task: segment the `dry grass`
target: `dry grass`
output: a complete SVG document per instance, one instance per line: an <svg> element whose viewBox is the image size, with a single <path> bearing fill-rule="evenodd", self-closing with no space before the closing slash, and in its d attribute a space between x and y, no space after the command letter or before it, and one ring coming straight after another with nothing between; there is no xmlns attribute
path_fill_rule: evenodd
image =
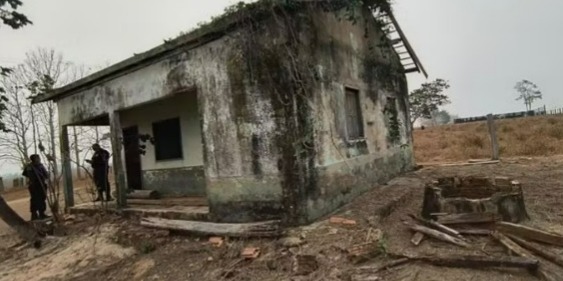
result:
<svg viewBox="0 0 563 281"><path fill-rule="evenodd" d="M460 161L477 158L488 158L491 154L490 141L488 135L487 127L485 122L478 122L474 123L449 125L421 130L415 130L414 134L415 146L415 156L418 162ZM549 116L547 117L536 117L502 120L496 121L501 157L528 156L543 156L563 154L563 116Z"/></svg>

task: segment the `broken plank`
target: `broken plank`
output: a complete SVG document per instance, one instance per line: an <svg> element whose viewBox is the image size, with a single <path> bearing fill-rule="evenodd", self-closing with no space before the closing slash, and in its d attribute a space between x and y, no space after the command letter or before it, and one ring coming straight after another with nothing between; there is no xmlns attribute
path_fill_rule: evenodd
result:
<svg viewBox="0 0 563 281"><path fill-rule="evenodd" d="M539 263L537 259L533 259L522 257L501 257L466 255L468 256L457 256L453 255L451 256L434 256L410 257L410 259L426 262L438 266L461 267L473 268L494 267L519 268L525 268L534 270L538 268Z"/></svg>
<svg viewBox="0 0 563 281"><path fill-rule="evenodd" d="M490 212L484 212L482 213L467 213L451 214L443 216L438 217L438 222L445 225L454 224L465 224L486 223L490 223L498 221L500 219L498 215Z"/></svg>
<svg viewBox="0 0 563 281"><path fill-rule="evenodd" d="M279 221L272 221L252 223L243 223L239 224L225 223L216 223L196 221L177 220L173 220L158 218L143 218L141 221L141 225L152 228L172 230L181 231L197 235L227 236L228 237L277 237L281 235L281 230L279 225Z"/></svg>
<svg viewBox="0 0 563 281"><path fill-rule="evenodd" d="M526 249L534 253L539 256L544 258L558 265L563 267L563 258L559 255L554 253L547 249L544 249L540 246L524 240L520 238L513 235L507 234L507 236L511 239L517 244Z"/></svg>
<svg viewBox="0 0 563 281"><path fill-rule="evenodd" d="M492 232L491 235L511 252L519 256L528 258L532 259L536 258L530 253L526 250L521 247L509 238L507 237L503 234L499 232Z"/></svg>
<svg viewBox="0 0 563 281"><path fill-rule="evenodd" d="M540 242L553 245L559 246L563 246L563 236L537 229L522 225L512 223L504 222L497 222L496 226L498 230L506 234L511 234L518 237L526 239Z"/></svg>
<svg viewBox="0 0 563 281"><path fill-rule="evenodd" d="M510 239L510 238L499 232L493 232L492 235L498 241L509 250L514 253L521 257L538 260L532 253L531 253ZM556 276L558 275L556 270L553 270L553 268L546 264L541 264L537 269L537 274L544 280L549 281L553 281L562 280L560 276Z"/></svg>
<svg viewBox="0 0 563 281"><path fill-rule="evenodd" d="M457 229L458 232L463 235L471 235L486 236L490 235L492 231L488 229Z"/></svg>
<svg viewBox="0 0 563 281"><path fill-rule="evenodd" d="M411 243L416 246L417 246L421 243L424 238L424 234L423 234L419 232L415 232L411 240Z"/></svg>
<svg viewBox="0 0 563 281"><path fill-rule="evenodd" d="M430 227L450 235L458 238L463 239L463 237L461 237L460 233L454 229L451 228L437 222L424 219L411 214L409 216L416 221L428 227Z"/></svg>
<svg viewBox="0 0 563 281"><path fill-rule="evenodd" d="M154 199L128 199L127 202L130 205L146 205L169 206L207 206L208 204L206 197L190 197L188 198L176 198Z"/></svg>
<svg viewBox="0 0 563 281"><path fill-rule="evenodd" d="M466 242L458 238L451 236L447 234L424 226L412 224L407 224L412 230L416 232L420 232L430 237L446 242L467 248L471 246Z"/></svg>

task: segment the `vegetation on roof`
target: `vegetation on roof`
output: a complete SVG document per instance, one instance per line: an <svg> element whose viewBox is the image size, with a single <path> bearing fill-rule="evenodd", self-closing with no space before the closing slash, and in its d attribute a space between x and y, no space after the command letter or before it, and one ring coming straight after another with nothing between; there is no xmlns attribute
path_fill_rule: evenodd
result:
<svg viewBox="0 0 563 281"><path fill-rule="evenodd" d="M307 0L258 0L258 1L247 3L241 1L225 8L224 13L218 16L212 17L210 21L199 23L197 27L187 32L182 32L175 38L171 40L165 40L165 43L187 37L192 37L202 36L211 32L223 32L231 26L241 22L246 19L258 21L281 9L285 11L299 11L306 5L318 5L319 9L326 11L344 11L343 17L339 12L338 16L342 19L351 21L355 23L359 17L357 13L359 7L363 6L375 13L382 11L391 11L391 0Z"/></svg>

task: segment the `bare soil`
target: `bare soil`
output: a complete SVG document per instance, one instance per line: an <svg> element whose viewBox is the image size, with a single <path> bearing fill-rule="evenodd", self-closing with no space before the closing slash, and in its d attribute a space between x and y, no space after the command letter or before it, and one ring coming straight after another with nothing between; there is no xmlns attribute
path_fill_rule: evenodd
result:
<svg viewBox="0 0 563 281"><path fill-rule="evenodd" d="M527 208L532 220L526 223L563 234L563 155L537 158L520 158L508 159L497 165L449 167L428 167L391 181L385 186L377 187L341 209L336 215L357 221L357 225L347 226L331 224L325 219L310 225L288 230L288 236L302 238L306 244L290 248L281 245L279 240L253 240L227 239L221 247L215 247L207 243L208 237L194 237L170 234L165 231L148 230L138 225L135 220L112 219L108 221L92 220L70 224L76 233L68 237L58 239L51 248L46 248L34 254L32 249L15 250L0 247L0 258L7 258L0 265L0 280L193 280L197 281L234 280L336 280L351 280L351 273L357 266L378 265L390 260L397 253L423 255L443 254L506 255L506 251L489 237L469 237L474 248L465 249L427 238L417 248L410 243L412 233L402 223L408 215L421 213L423 184L436 177L457 175L466 176L507 176L520 181L523 185ZM464 269L437 267L419 263L409 263L380 273L381 280L416 280L420 281L441 280L540 280L525 270L490 269ZM365 242L369 235L378 229L383 232L384 237L378 245L380 255L361 264L353 264L348 258L348 251L355 245ZM307 276L295 276L292 269L292 257L299 254L314 255L319 263L319 268ZM261 254L256 260L244 260L240 258L241 249L252 246L260 248ZM403 198L394 207L384 214L374 211L393 198ZM561 249L553 248L561 254Z"/></svg>

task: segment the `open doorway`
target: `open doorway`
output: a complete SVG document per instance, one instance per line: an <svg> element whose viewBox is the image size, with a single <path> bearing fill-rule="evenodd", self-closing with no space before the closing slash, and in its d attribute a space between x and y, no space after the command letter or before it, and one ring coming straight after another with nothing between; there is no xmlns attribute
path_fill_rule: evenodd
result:
<svg viewBox="0 0 563 281"><path fill-rule="evenodd" d="M139 142L139 131L138 126L131 126L123 129L123 143L125 158L126 174L128 186L129 189L138 190L142 189L141 159L141 152Z"/></svg>

